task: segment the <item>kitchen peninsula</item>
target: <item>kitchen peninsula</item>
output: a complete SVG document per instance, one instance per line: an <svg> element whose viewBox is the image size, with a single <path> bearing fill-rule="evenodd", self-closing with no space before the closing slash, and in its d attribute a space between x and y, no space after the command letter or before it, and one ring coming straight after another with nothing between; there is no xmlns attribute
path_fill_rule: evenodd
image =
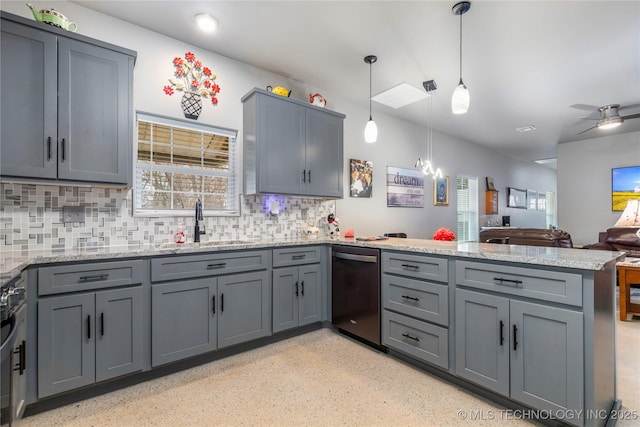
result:
<svg viewBox="0 0 640 427"><path fill-rule="evenodd" d="M267 240L249 241L93 249L59 253L25 253L15 257L2 255L2 282L26 276L28 300L28 356L27 403L35 407L75 393L78 400L85 389L99 387L103 378L130 378L176 361L187 361L198 355L214 355L253 342L263 345L283 337L281 332L274 335L276 271L313 265L319 270L317 296L321 309L312 325L330 327L330 246L334 244L379 248L382 255L382 342L390 353L508 406L530 408L572 425L603 425L609 412L618 405L615 387L615 266L623 253L546 247L447 242L411 239L362 242L351 239ZM91 379L73 386L52 374L50 359L55 343L47 340L53 327L42 323L43 310L51 311L70 298L88 298L92 316L75 329L84 336L100 336L98 305L109 292L119 292L118 297L131 301L139 323L131 331L139 344L129 372L109 376L109 369L100 370L98 343L92 343L95 360L89 366ZM167 295L188 294L194 311L205 313L210 323L200 328L206 339L199 351L177 349L168 332L181 333L180 327L157 316L157 312L176 309ZM235 315L248 330L236 331L222 319L234 311L232 295L251 296L252 315L243 311ZM288 332L305 331L301 321ZM157 334L158 325L163 325L163 333Z"/></svg>

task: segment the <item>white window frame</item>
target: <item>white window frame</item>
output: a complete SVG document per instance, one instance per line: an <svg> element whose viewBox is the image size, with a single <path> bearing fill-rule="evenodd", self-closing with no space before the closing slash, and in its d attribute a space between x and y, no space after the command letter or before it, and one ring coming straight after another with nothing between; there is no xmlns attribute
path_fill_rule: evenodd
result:
<svg viewBox="0 0 640 427"><path fill-rule="evenodd" d="M479 237L479 190L478 177L459 175L456 179L457 213L457 231L458 241L463 242L477 242ZM458 182L462 179L467 180L468 186L467 194L464 198L458 187ZM460 226L461 223L465 223L468 231L468 236L463 236L464 233L461 233ZM465 198L467 202L465 204Z"/></svg>
<svg viewBox="0 0 640 427"><path fill-rule="evenodd" d="M241 177L242 172L240 162L238 138L238 130L196 123L144 112L137 112L135 123L135 140L133 158L133 170L134 181L132 207L133 217L162 217L193 216L195 207L191 209L141 209L140 200L141 171L146 168L138 164L138 122L142 121L199 132L211 133L229 137L229 172L206 172L202 175L215 176L224 176L228 178L229 185L228 196L229 201L233 201L233 205L229 209L217 210L206 209L202 212L204 216L240 216L240 199ZM151 168L154 170L185 173L187 172L173 166Z"/></svg>

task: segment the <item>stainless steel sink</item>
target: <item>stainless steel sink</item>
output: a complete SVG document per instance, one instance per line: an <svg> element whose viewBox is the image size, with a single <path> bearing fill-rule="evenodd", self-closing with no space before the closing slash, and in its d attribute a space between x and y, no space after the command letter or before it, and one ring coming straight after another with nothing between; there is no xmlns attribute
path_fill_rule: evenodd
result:
<svg viewBox="0 0 640 427"><path fill-rule="evenodd" d="M163 243L158 245L159 248L177 248L175 249L183 248L214 247L218 246L239 245L247 244L252 243L252 241L246 240L222 240L216 241L212 240L212 241L197 242L176 243Z"/></svg>

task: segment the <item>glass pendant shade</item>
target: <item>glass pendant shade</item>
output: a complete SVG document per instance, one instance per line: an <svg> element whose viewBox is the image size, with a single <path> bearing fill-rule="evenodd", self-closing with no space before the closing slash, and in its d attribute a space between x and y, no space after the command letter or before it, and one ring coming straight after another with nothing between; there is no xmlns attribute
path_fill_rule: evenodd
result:
<svg viewBox="0 0 640 427"><path fill-rule="evenodd" d="M451 105L453 114L463 114L467 113L469 107L470 101L470 97L469 92L465 84L460 80L459 85L455 89L452 96Z"/></svg>
<svg viewBox="0 0 640 427"><path fill-rule="evenodd" d="M377 126L376 124L370 116L370 120L367 123L364 130L364 134L365 142L369 143L373 143L377 141L378 131Z"/></svg>

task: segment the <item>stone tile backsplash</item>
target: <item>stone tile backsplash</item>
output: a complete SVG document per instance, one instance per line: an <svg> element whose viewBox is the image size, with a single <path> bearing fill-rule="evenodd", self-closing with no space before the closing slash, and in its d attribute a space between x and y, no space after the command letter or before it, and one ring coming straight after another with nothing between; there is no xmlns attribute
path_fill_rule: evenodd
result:
<svg viewBox="0 0 640 427"><path fill-rule="evenodd" d="M132 217L132 191L128 189L82 187L30 184L0 183L0 251L20 252L37 249L59 251L74 248L87 249L98 246L135 245L173 242L173 237L180 223L184 224L189 242L193 240L194 217ZM201 241L216 240L255 239L262 237L285 238L300 235L305 223L312 223L323 231L327 215L335 210L335 201L318 199L269 195L241 196L241 215L237 217L205 217L206 235L201 237ZM85 223L63 223L63 210L64 206L80 206L84 208ZM280 214L273 216L269 214L269 208L272 200L277 200L280 206Z"/></svg>

